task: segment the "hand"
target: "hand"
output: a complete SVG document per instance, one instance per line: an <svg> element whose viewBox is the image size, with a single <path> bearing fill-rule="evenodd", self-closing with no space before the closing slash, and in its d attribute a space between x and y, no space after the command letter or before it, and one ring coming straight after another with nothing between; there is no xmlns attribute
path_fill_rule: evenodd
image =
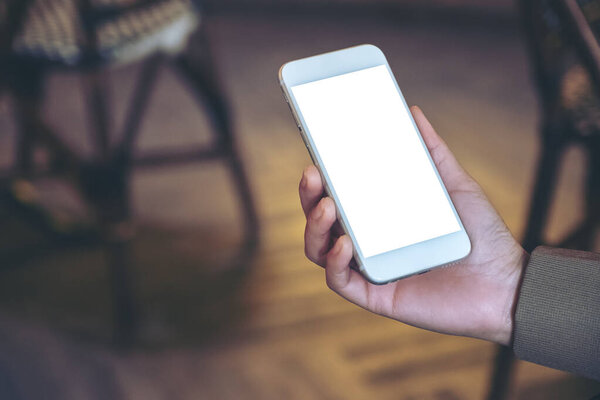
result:
<svg viewBox="0 0 600 400"><path fill-rule="evenodd" d="M337 223L335 205L331 198L325 197L323 185L317 168L311 165L305 169L300 185L300 198L307 220L305 232L305 253L310 260L326 268L326 280L329 287L344 298L372 312L415 326L443 333L474 337L506 345L510 344L512 337L514 309L522 272L529 256L516 241L479 186L461 167L445 143L437 134L420 109L414 106L411 111L427 146L472 242L472 253L459 263L446 268L435 269L426 274L415 276L382 286L371 284L358 272L349 267L352 261L352 242L342 231Z"/></svg>

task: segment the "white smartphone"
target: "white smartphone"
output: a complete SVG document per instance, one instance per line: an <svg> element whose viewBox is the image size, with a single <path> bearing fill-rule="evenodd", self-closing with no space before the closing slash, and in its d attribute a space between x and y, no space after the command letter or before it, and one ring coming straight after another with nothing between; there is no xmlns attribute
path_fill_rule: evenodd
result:
<svg viewBox="0 0 600 400"><path fill-rule="evenodd" d="M363 45L289 62L282 66L279 73L280 84L310 155L321 174L327 193L335 202L340 223L353 242L355 260L363 275L372 283L383 284L458 261L470 253L471 245L467 234L432 160L382 51L373 45Z"/></svg>

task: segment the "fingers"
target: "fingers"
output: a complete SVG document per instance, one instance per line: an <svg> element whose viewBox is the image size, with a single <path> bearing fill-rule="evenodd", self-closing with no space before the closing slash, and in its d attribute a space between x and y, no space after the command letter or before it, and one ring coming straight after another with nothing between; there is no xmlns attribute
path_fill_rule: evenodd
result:
<svg viewBox="0 0 600 400"><path fill-rule="evenodd" d="M456 189L466 189L465 185L469 185L469 190L474 183L471 178L460 165L442 138L436 132L420 108L414 105L411 110L414 119L435 164L441 176L449 191Z"/></svg>
<svg viewBox="0 0 600 400"><path fill-rule="evenodd" d="M326 259L326 255L330 248L330 244L332 228L336 220L336 212L334 203L331 198L326 197L321 199L315 207L309 211L305 232L305 254L310 260L319 265L324 266Z"/></svg>
<svg viewBox="0 0 600 400"><path fill-rule="evenodd" d="M347 235L343 235L338 239L326 258L326 280L328 287L351 302L369 310L368 299L370 290L372 290L372 285L366 281L364 277L357 271L350 266L353 264L353 252L352 243L350 239Z"/></svg>
<svg viewBox="0 0 600 400"><path fill-rule="evenodd" d="M299 190L302 207L307 218L307 222L305 232L305 255L312 261L322 266L325 266L325 255L330 249L332 234L335 238L344 232L337 221L335 207L333 200L329 198L323 198L324 193L324 189L319 172L314 165L310 165L304 170L302 178L300 182Z"/></svg>
<svg viewBox="0 0 600 400"><path fill-rule="evenodd" d="M317 204L323 195L324 189L319 172L313 164L305 168L299 187L299 191L302 207L306 216L308 216L310 212Z"/></svg>
<svg viewBox="0 0 600 400"><path fill-rule="evenodd" d="M338 219L337 221L337 218L331 230L333 237L336 238L345 234L345 232L342 227Z"/></svg>
<svg viewBox="0 0 600 400"><path fill-rule="evenodd" d="M326 260L326 275L327 285L333 290L341 294L342 294L350 282L351 274L356 271L351 270L349 265L352 259L353 253L351 239L346 235L342 235L336 242L327 255Z"/></svg>

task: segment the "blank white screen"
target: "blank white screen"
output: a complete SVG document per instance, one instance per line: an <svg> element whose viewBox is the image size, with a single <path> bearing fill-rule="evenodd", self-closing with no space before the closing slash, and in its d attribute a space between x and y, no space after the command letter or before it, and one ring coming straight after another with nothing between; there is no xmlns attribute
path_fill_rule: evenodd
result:
<svg viewBox="0 0 600 400"><path fill-rule="evenodd" d="M363 70L292 87L292 91L316 148L363 256L369 257L458 231L460 227L411 120L401 97L386 66L382 65Z"/></svg>

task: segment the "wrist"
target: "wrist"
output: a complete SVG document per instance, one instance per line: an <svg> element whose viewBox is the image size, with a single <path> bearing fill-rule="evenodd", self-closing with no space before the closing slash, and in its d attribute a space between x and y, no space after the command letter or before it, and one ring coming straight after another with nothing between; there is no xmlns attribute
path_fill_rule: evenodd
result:
<svg viewBox="0 0 600 400"><path fill-rule="evenodd" d="M504 304L496 331L496 334L492 341L505 346L511 346L513 341L515 315L523 276L526 267L529 261L530 255L523 249L519 245L519 251L509 263L508 267L510 272L510 278L506 280L504 288Z"/></svg>

